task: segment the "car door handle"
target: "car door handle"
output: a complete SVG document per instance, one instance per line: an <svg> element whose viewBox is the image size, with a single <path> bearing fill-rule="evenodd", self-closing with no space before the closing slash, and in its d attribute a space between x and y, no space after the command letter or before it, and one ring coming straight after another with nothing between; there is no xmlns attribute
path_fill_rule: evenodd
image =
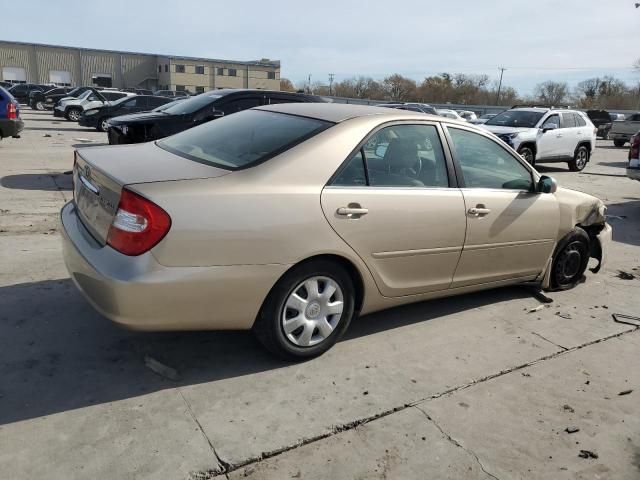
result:
<svg viewBox="0 0 640 480"><path fill-rule="evenodd" d="M338 208L336 213L339 215L344 216L348 216L348 217L356 215L359 216L364 215L368 213L368 209L364 208L348 207L342 207Z"/></svg>
<svg viewBox="0 0 640 480"><path fill-rule="evenodd" d="M474 207L469 209L468 210L468 214L474 216L486 215L490 213L491 211L490 209L482 207Z"/></svg>

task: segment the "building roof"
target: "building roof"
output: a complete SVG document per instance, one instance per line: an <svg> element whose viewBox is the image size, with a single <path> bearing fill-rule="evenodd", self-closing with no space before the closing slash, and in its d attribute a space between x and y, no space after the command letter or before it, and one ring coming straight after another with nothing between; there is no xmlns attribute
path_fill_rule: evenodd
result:
<svg viewBox="0 0 640 480"><path fill-rule="evenodd" d="M265 59L249 61L241 61L235 60L194 57L172 55L153 53L134 52L114 50L107 50L95 48L78 47L58 45L2 40L0 38L0 43L37 47L54 48L59 48L86 51L87 52L98 52L118 54L129 55L141 55L162 57L172 59L210 62L221 63L228 63L252 66L262 66L280 68L280 61Z"/></svg>

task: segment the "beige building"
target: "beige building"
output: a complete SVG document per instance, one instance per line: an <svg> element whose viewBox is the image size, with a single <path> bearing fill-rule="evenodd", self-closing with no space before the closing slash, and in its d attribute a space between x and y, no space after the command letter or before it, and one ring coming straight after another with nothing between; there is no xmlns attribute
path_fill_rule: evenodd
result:
<svg viewBox="0 0 640 480"><path fill-rule="evenodd" d="M121 88L134 87L152 89L187 90L194 93L223 88L248 88L280 90L280 62L275 60L239 61L204 58L184 57L91 49L16 42L0 41L0 80L16 83L50 83L69 86L90 85Z"/></svg>

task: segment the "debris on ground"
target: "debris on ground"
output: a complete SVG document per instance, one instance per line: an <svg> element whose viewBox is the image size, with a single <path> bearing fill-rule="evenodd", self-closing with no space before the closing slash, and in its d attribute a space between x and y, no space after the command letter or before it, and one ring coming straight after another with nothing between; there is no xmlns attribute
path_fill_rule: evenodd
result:
<svg viewBox="0 0 640 480"><path fill-rule="evenodd" d="M633 389L629 389L627 390L622 391L617 395L622 396L627 395L633 392Z"/></svg>
<svg viewBox="0 0 640 480"><path fill-rule="evenodd" d="M528 311L528 313L533 313L541 310L546 307L544 306L546 305L539 305L539 306L532 308L531 307Z"/></svg>
<svg viewBox="0 0 640 480"><path fill-rule="evenodd" d="M632 325L640 327L640 317L632 316L621 314L612 314L612 316L615 322L620 323Z"/></svg>
<svg viewBox="0 0 640 480"><path fill-rule="evenodd" d="M618 270L617 278L619 278L625 280L633 280L637 277L633 274L622 270Z"/></svg>
<svg viewBox="0 0 640 480"><path fill-rule="evenodd" d="M542 303L552 303L553 299L544 294L541 290L535 288L529 287L525 288L532 294L532 296Z"/></svg>
<svg viewBox="0 0 640 480"><path fill-rule="evenodd" d="M559 311L554 314L564 319L572 319L572 318L571 314L567 313L559 312Z"/></svg>
<svg viewBox="0 0 640 480"><path fill-rule="evenodd" d="M563 404L563 409L572 413L575 413L575 411L570 405L566 404L564 406Z"/></svg>
<svg viewBox="0 0 640 480"><path fill-rule="evenodd" d="M565 430L566 433L571 434L576 433L580 431L580 428L573 426L569 426L571 427L567 427Z"/></svg>
<svg viewBox="0 0 640 480"><path fill-rule="evenodd" d="M92 143L93 141L93 140L86 138L73 138L74 141L78 141L84 143Z"/></svg>
<svg viewBox="0 0 640 480"><path fill-rule="evenodd" d="M50 134L44 134L43 137L48 138L52 137L51 136Z"/></svg>
<svg viewBox="0 0 640 480"><path fill-rule="evenodd" d="M587 459L589 458L596 459L598 458L598 454L592 451L588 450L580 450L580 452L578 455L579 457Z"/></svg>
<svg viewBox="0 0 640 480"><path fill-rule="evenodd" d="M180 376L175 369L170 367L147 355L144 358L145 365L151 370L155 373L170 380L175 381L180 381Z"/></svg>

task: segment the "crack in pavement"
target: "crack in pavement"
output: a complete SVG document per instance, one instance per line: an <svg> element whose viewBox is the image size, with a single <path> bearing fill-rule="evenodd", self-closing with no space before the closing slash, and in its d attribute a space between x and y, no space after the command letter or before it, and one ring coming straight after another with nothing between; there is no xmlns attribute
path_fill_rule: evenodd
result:
<svg viewBox="0 0 640 480"><path fill-rule="evenodd" d="M554 342L539 334L535 332L531 331L530 333L553 345L566 351L568 348Z"/></svg>
<svg viewBox="0 0 640 480"><path fill-rule="evenodd" d="M469 449L464 446L458 441L453 438L450 434L446 433L440 425L428 414L418 406L414 405L413 407L421 412L441 433L447 440L455 446L460 448L475 458L476 461L483 472L492 478L496 480L500 480L497 476L488 471L480 460L478 456L473 450Z"/></svg>
<svg viewBox="0 0 640 480"><path fill-rule="evenodd" d="M248 458L238 463L224 462L216 453L190 408L188 409L210 445L223 469L217 475L224 475L252 464L274 457L301 447L333 436L339 433L351 430L368 423L385 417L392 414L415 406L426 415L426 413L418 407L419 404L451 394L523 369L570 353L575 351L638 331L640 327L630 327L629 329L594 340L569 348L558 346L561 350L529 362L488 375L418 400L380 412L376 414L332 427L330 431L300 440L296 443L267 452L263 452L258 456ZM196 477L196 479L213 477ZM491 474L483 469L489 476ZM183 397L188 407L189 405Z"/></svg>
<svg viewBox="0 0 640 480"><path fill-rule="evenodd" d="M211 441L205 432L202 426L194 413L190 404L184 396L179 388L176 389L186 406L191 417L196 424L200 432L208 444L211 450L218 462L218 468L194 473L189 476L194 480L204 480L212 478L220 474L226 474L229 470L230 464L221 458L216 451Z"/></svg>

